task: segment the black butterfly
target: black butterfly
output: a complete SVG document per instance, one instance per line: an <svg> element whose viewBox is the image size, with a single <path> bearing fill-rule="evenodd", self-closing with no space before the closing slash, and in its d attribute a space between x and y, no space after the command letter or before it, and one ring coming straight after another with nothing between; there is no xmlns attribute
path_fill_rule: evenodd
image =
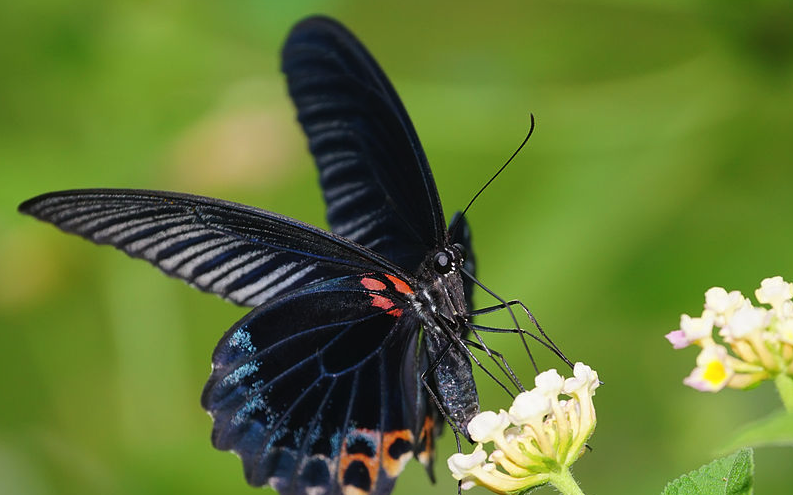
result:
<svg viewBox="0 0 793 495"><path fill-rule="evenodd" d="M225 333L214 352L211 375L203 391L202 404L215 420L212 439L214 446L240 455L250 485L271 485L283 494L388 494L407 461L414 456L431 471L434 439L442 427L441 414L461 433L480 407L468 352L460 343L470 327L474 264L468 224L458 213L448 231L433 177L416 133L394 89L371 55L342 25L325 17L312 17L294 26L282 51L282 68L320 174L331 233L272 212L216 199L176 193L139 190L93 189L48 193L24 202L18 209L99 244L109 244L203 290L254 309Z"/></svg>

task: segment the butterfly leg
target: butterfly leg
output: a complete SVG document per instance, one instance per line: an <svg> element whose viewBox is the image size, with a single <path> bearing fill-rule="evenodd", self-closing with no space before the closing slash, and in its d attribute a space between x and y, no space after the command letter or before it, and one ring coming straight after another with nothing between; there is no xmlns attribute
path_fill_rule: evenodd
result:
<svg viewBox="0 0 793 495"><path fill-rule="evenodd" d="M513 306L517 305L521 307L531 322L540 333L552 346L556 347L548 335L543 330L541 326L533 314L529 309L522 301L515 299L507 301L491 306L472 311L468 314L471 316L486 314L505 309L509 306Z"/></svg>
<svg viewBox="0 0 793 495"><path fill-rule="evenodd" d="M544 331L539 323L533 314L525 304L519 300L516 299L508 301L503 301L499 304L471 311L468 316L473 316L487 314L500 310L507 309L512 315L512 312L509 308L516 305L520 307L525 313L529 319L545 340L545 342L530 333L526 332L526 334L531 336L539 342L541 342L548 347L564 361L572 367L570 360L563 354L559 348L553 341Z"/></svg>
<svg viewBox="0 0 793 495"><path fill-rule="evenodd" d="M478 343L467 339L463 341L469 346L483 351L493 358L494 361L501 371L506 375L514 377L514 380L520 383L513 370L504 356L500 353L486 346L481 338L475 330L471 328L472 333L477 336ZM501 361L500 363L495 359L497 358Z"/></svg>
<svg viewBox="0 0 793 495"><path fill-rule="evenodd" d="M474 347L485 352L507 378L517 387L519 391L525 391L525 389L513 370L503 357L503 356L490 349L485 343L475 328L474 328L467 324L467 327L476 338L478 342L478 345L474 345ZM504 367L499 363L495 356L497 354L501 360L504 366ZM466 340L465 343L473 344L473 342Z"/></svg>
<svg viewBox="0 0 793 495"><path fill-rule="evenodd" d="M471 273L464 268L459 269L463 275L469 279L475 284L484 290L494 298L499 301L508 312L517 330L519 330L520 326L510 304L482 283ZM534 368L536 373L539 373L539 369L534 358L523 333L518 333L521 339L524 348Z"/></svg>
<svg viewBox="0 0 793 495"><path fill-rule="evenodd" d="M533 339L540 344L544 346L572 368L574 366L567 357L555 346L547 342L540 337L532 333L522 329L507 328L493 327L470 323L468 325L472 331L477 330L482 332L497 333L512 333L514 334L519 332Z"/></svg>

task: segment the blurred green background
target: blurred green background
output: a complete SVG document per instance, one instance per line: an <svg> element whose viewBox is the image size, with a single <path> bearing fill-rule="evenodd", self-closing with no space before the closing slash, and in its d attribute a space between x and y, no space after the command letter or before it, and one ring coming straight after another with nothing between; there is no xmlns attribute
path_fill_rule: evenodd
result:
<svg viewBox="0 0 793 495"><path fill-rule="evenodd" d="M462 207L521 141L533 111L539 126L529 145L470 211L481 279L502 295L525 300L569 357L592 364L605 383L596 396L599 421L590 452L575 465L575 473L587 494L658 494L666 481L709 460L740 425L781 407L769 384L749 392L696 393L680 383L694 365L695 350L673 352L662 336L677 327L680 312L699 312L706 288L717 285L751 294L765 276L793 277L791 212L793 208L793 5L788 0L752 2L653 0L442 2L326 2L37 0L0 5L0 351L0 494L254 494L244 481L238 458L210 447L211 420L198 405L215 342L246 310L199 292L109 248L99 248L16 213L18 202L45 191L82 187L131 187L185 191L249 203L324 226L324 212L314 169L279 72L279 47L293 22L320 11L341 19L367 44L395 83L425 145L447 214ZM757 451L757 493L788 493L793 479L791 449L769 448ZM454 493L455 484L445 473L445 457L455 450L448 432L440 444L437 485L431 486L417 462L409 464L394 493ZM531 370L512 339L491 339L527 378ZM478 380L486 407L502 407L505 398L486 379ZM541 365L561 367L561 362L542 354ZM478 305L491 303L478 293Z"/></svg>

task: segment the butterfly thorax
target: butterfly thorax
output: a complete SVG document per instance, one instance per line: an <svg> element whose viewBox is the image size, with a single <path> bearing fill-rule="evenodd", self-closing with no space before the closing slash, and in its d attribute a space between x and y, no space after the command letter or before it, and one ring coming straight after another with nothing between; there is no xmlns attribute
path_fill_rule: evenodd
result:
<svg viewBox="0 0 793 495"><path fill-rule="evenodd" d="M471 418L479 412L478 396L472 373L471 364L461 340L467 330L465 325L467 311L460 269L464 260L464 250L457 244L430 254L425 260L419 272L419 283L421 290L416 293L416 310L422 322L424 343L426 347L430 365L436 364L432 377L431 384L448 417L461 433L467 436L467 425Z"/></svg>

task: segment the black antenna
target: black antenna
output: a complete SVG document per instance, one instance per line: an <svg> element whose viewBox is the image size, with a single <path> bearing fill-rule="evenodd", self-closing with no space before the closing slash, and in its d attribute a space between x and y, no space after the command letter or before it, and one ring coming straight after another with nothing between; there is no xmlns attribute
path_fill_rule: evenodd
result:
<svg viewBox="0 0 793 495"><path fill-rule="evenodd" d="M474 196L470 201L462 213L457 219L454 225L450 229L450 238L453 238L457 227L460 221L465 215L474 202L480 195L498 176L524 147L531 136L535 128L535 117L530 112L530 128L524 140L516 150L505 163L487 182Z"/></svg>

